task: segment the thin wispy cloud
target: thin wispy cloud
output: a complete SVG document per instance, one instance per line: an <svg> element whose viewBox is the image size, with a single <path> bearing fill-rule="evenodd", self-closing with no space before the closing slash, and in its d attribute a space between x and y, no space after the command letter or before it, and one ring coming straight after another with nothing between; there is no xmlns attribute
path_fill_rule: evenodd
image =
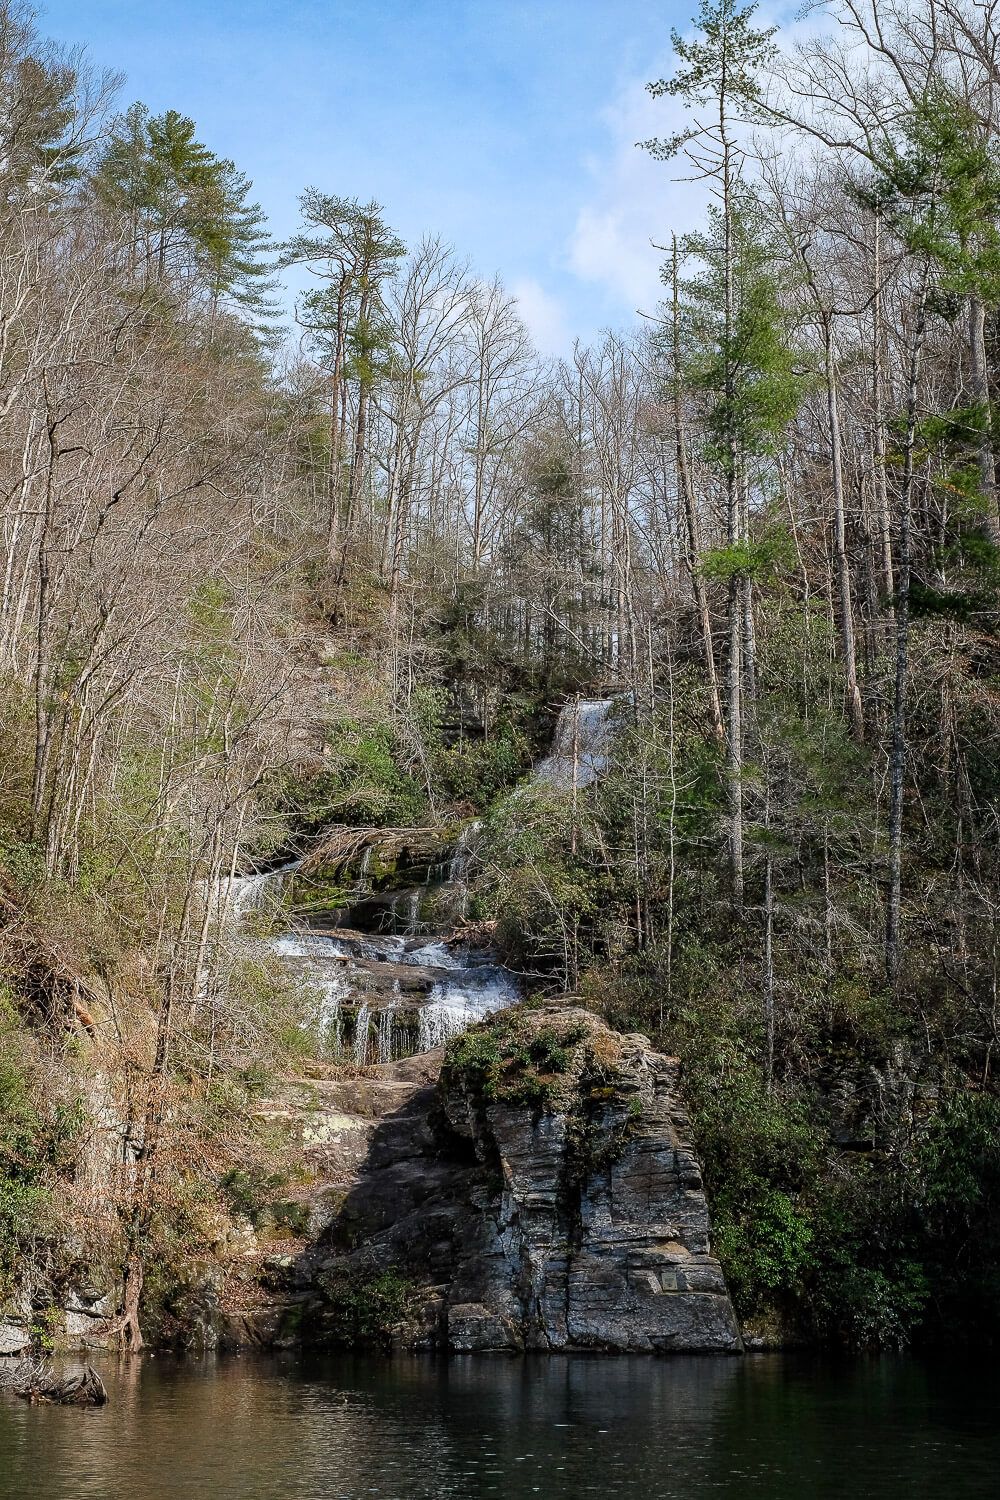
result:
<svg viewBox="0 0 1000 1500"><path fill-rule="evenodd" d="M520 315L531 336L536 348L543 354L564 355L570 348L573 336L565 306L557 294L545 289L535 277L524 277L516 280L511 287L511 293L517 303Z"/></svg>
<svg viewBox="0 0 1000 1500"><path fill-rule="evenodd" d="M654 101L645 90L645 80L631 80L600 114L609 143L603 156L592 156L588 164L591 191L578 213L569 246L569 267L579 279L600 284L618 301L631 310L652 311L659 297L659 268L664 257L661 247L672 231L684 232L703 218L704 189L701 185L673 180L682 169L659 163L635 143L655 135L669 135L683 124L684 108L677 100Z"/></svg>
<svg viewBox="0 0 1000 1500"><path fill-rule="evenodd" d="M660 272L671 233L680 236L704 226L710 194L706 183L692 179L690 166L682 156L669 163L658 161L636 143L653 138L671 138L691 123L691 113L683 100L669 97L654 99L645 87L650 80L671 75L677 67L673 51L668 48L652 59L642 75L624 80L598 116L605 144L587 157L587 193L579 207L567 250L567 267L578 280L600 289L627 314L653 312L662 295ZM826 18L810 16L784 22L780 35L785 47L824 28ZM782 20L773 9L762 8L758 16L762 27Z"/></svg>

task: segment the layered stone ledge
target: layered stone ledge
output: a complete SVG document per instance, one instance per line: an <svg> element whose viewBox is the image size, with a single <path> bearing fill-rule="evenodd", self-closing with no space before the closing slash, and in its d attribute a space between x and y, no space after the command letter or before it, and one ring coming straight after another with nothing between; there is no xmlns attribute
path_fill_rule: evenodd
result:
<svg viewBox="0 0 1000 1500"><path fill-rule="evenodd" d="M645 1037L616 1033L590 1013L566 1002L501 1011L442 1052L367 1071L366 1078L324 1080L304 1092L286 1111L309 1167L309 1240L271 1266L269 1307L244 1318L244 1335L277 1342L336 1343L369 1335L380 1317L391 1320L385 1336L397 1346L456 1350L739 1351L741 1339L721 1269L711 1250L709 1210L680 1095L678 1062L653 1051ZM385 1288L398 1289L398 1302L364 1317L364 1296L385 1302Z"/></svg>

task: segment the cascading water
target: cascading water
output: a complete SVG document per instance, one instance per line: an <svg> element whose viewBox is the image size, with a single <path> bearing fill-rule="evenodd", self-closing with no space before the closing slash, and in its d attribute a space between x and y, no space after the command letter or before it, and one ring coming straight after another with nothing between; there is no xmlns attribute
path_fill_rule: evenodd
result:
<svg viewBox="0 0 1000 1500"><path fill-rule="evenodd" d="M360 901L369 889L369 875L373 854L373 847L369 846L364 851L360 861L355 891L355 900Z"/></svg>
<svg viewBox="0 0 1000 1500"><path fill-rule="evenodd" d="M421 935L420 906L431 888L442 890L447 908L466 904L469 851L479 824L469 824L450 863L433 872L427 883L376 896L370 886L371 853L362 858L353 904L330 926L313 921L300 930L261 941L300 978L314 998L315 1026L322 1054L363 1066L375 1061L384 1063L436 1047L492 1011L517 1001L520 992L517 977L496 963L489 951L460 948L440 937ZM215 898L226 926L235 928L250 912L280 899L282 882L299 868L297 862L268 873L221 882ZM452 899L452 875L460 892L458 902Z"/></svg>
<svg viewBox="0 0 1000 1500"><path fill-rule="evenodd" d="M611 715L615 704L615 699L576 699L565 704L559 713L551 751L534 769L534 779L564 790L590 786L607 770L612 737Z"/></svg>
<svg viewBox="0 0 1000 1500"><path fill-rule="evenodd" d="M378 1062L383 1063L392 1061L393 1056L394 1018L394 1008L386 1005L378 1014L377 1029L377 1040Z"/></svg>
<svg viewBox="0 0 1000 1500"><path fill-rule="evenodd" d="M475 967L466 967L433 983L428 1002L420 1008L418 1019L419 1052L423 1052L443 1044L492 1012L515 1003L520 996L520 986L512 973L500 966L485 963Z"/></svg>
<svg viewBox="0 0 1000 1500"><path fill-rule="evenodd" d="M269 897L278 897L287 876L299 868L299 861L295 860L273 870L246 876L224 876L213 884L207 896L215 914L223 920L242 921L252 910L258 910L265 906Z"/></svg>
<svg viewBox="0 0 1000 1500"><path fill-rule="evenodd" d="M366 1001L362 1001L357 1007L355 1025L355 1031L353 1051L354 1060L357 1065L363 1066L367 1060L370 1021L371 1017L370 1007Z"/></svg>
<svg viewBox="0 0 1000 1500"><path fill-rule="evenodd" d="M267 941L272 952L301 978L316 998L316 1028L324 1054L363 1066L375 1058L381 1063L437 1048L478 1020L517 1001L522 990L517 976L496 962L489 950L466 947L427 933L421 921L422 910L445 909L461 920L468 914L470 875L482 823L475 819L462 828L449 865L428 868L412 883L390 891L373 890L371 846L360 857L352 905L346 911ZM607 768L611 740L613 699L570 701L560 712L550 753L536 766L532 779L564 789L589 787ZM211 899L225 925L236 925L250 913L280 899L284 881L300 867L294 862L264 874L226 879L214 886Z"/></svg>
<svg viewBox="0 0 1000 1500"><path fill-rule="evenodd" d="M477 839L482 829L482 820L474 819L464 826L458 838L449 868L448 881L451 892L451 905L457 917L463 919L468 915L469 899L469 879L472 859Z"/></svg>

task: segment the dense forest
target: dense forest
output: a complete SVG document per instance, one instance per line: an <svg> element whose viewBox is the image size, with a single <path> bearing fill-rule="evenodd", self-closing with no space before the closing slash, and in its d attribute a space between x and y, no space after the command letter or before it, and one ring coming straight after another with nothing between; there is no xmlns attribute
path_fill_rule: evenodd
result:
<svg viewBox="0 0 1000 1500"><path fill-rule="evenodd" d="M792 47L735 0L706 0L652 94L688 106L682 134L640 144L662 161L662 300L561 362L538 357L512 298L435 235L404 246L388 208L324 185L304 187L298 232L276 244L245 173L213 152L184 114L122 106L124 84L41 39L29 10L4 0L0 9L0 496L4 537L0 640L0 1303L30 1294L38 1326L83 1267L113 1267L120 1291L111 1330L137 1345L189 1261L211 1255L238 1185L282 1172L256 1102L309 1053L309 995L222 924L205 892L334 826L447 829L481 818L466 925L490 936L535 994L563 993L681 1058L723 1266L746 1324L855 1347L995 1337L1000 1323L998 796L1000 792L1000 443L1000 31L992 8L971 0L830 0L823 25ZM548 743L561 705L594 694L617 699L610 767L595 789L516 784ZM701 182L707 211L697 233L670 224L675 178ZM306 286L283 327L287 275Z"/></svg>

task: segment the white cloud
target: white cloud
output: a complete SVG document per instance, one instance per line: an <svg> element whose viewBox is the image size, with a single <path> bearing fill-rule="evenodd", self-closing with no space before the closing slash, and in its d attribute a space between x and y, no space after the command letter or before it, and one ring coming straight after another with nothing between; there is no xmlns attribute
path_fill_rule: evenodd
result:
<svg viewBox="0 0 1000 1500"><path fill-rule="evenodd" d="M536 348L543 354L564 355L569 351L572 342L565 311L558 299L547 291L535 278L525 277L513 282L511 293L518 303L519 313L529 332Z"/></svg>
<svg viewBox="0 0 1000 1500"><path fill-rule="evenodd" d="M655 160L635 143L651 138L670 138L692 123L692 115L685 102L668 96L654 100L645 87L647 80L671 75L677 65L672 49L653 61L641 78L628 79L599 115L606 132L607 148L587 162L591 190L580 208L568 249L568 268L579 280L598 285L626 311L653 312L663 293L658 274L666 253L654 247L668 245L672 233L680 235L703 226L710 192L706 183L684 179L689 167L683 156L666 163ZM785 47L830 28L829 16L786 17L790 7L778 0L761 7L759 25L782 21L779 40Z"/></svg>
<svg viewBox="0 0 1000 1500"><path fill-rule="evenodd" d="M669 136L685 123L684 105L672 99L654 100L645 90L644 83L636 80L627 84L601 114L610 136L609 150L604 157L589 164L594 190L579 212L569 248L569 268L581 279L600 284L631 311L652 312L662 294L658 273L665 254L660 247L669 241L671 232L684 233L703 221L704 186L672 180L683 171L683 165L661 164L635 144L652 136Z"/></svg>

